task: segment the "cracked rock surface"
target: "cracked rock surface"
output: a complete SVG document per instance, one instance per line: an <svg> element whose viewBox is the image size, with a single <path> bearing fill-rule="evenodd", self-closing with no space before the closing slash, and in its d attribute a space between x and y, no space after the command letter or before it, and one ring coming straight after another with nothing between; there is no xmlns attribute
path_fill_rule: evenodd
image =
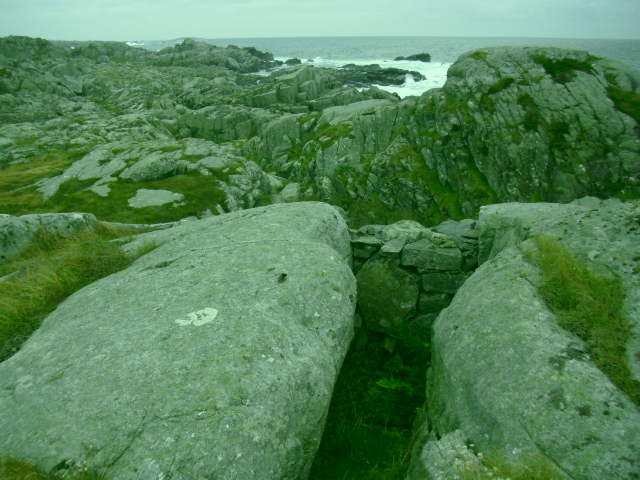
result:
<svg viewBox="0 0 640 480"><path fill-rule="evenodd" d="M355 280L350 269L351 253L348 229L337 211L324 203L298 203L269 206L186 223L166 230L145 234L138 242L154 239L164 244L138 260L128 269L97 282L73 294L54 311L18 353L0 365L0 453L30 461L47 471L60 464L83 465L114 479L158 478L293 479L306 478L321 437L335 380L353 335Z"/></svg>

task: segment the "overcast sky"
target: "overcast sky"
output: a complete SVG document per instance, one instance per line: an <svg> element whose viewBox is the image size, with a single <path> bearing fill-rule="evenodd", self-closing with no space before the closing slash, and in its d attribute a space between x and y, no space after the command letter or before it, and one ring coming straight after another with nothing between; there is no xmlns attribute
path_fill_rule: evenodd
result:
<svg viewBox="0 0 640 480"><path fill-rule="evenodd" d="M205 38L308 37L321 36L469 36L640 39L640 0L324 0L14 0L0 0L0 36L21 35L58 40L166 40L187 36Z"/></svg>

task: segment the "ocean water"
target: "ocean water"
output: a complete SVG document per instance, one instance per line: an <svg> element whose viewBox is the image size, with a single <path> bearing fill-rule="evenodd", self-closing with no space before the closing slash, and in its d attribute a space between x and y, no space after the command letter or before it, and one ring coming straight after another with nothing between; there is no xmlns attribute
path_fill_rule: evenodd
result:
<svg viewBox="0 0 640 480"><path fill-rule="evenodd" d="M622 62L640 71L640 40L567 39L539 38L443 37L306 37L294 38L281 38L196 39L212 44L225 47L231 44L241 47L252 47L272 53L276 59L283 61L295 57L316 66L336 68L349 63L359 65L378 64L382 67L393 67L420 72L427 79L415 83L409 75L404 86L385 86L380 88L397 93L403 98L409 95L419 95L431 88L441 87L446 80L446 74L450 65L463 53L480 48L494 46L526 46L557 47L571 49L585 50L596 56L612 58ZM127 42L131 45L156 51L182 42L182 38L173 40L141 42ZM405 61L393 61L395 57L412 55L419 53L430 53L431 63Z"/></svg>

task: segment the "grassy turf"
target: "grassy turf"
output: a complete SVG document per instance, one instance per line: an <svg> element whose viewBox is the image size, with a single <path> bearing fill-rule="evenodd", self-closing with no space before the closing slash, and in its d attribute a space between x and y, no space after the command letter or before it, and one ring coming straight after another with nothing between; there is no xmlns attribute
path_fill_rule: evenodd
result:
<svg viewBox="0 0 640 480"><path fill-rule="evenodd" d="M127 255L114 243L108 240L118 236L122 236L122 232L100 225L97 229L75 233L67 237L56 236L43 230L39 231L31 245L18 256L3 265L0 274L13 273L10 277L0 283L0 362L12 356L38 327L47 315L54 310L60 302L76 291L93 282L123 269L130 265L134 259L156 247L152 245L132 256Z"/></svg>
<svg viewBox="0 0 640 480"><path fill-rule="evenodd" d="M597 367L609 377L611 381L629 396L636 404L640 405L640 383L632 379L627 363L626 346L631 334L631 325L622 313L624 294L621 280L617 278L603 278L595 275L589 267L580 261L567 249L552 237L538 236L536 240L537 244L537 253L532 256L533 262L540 267L543 277L543 285L541 292L547 303L557 316L560 326L572 332L584 340L587 348Z"/></svg>

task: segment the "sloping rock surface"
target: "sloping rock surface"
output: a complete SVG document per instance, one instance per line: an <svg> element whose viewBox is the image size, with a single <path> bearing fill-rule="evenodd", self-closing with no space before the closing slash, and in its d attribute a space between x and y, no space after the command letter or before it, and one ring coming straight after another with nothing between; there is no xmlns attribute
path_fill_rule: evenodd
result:
<svg viewBox="0 0 640 480"><path fill-rule="evenodd" d="M336 376L353 335L355 280L350 270L350 235L339 213L327 204L301 203L252 209L207 219L144 235L137 243L154 239L165 243L126 270L88 286L63 302L17 354L0 365L0 453L32 461L46 470L82 464L110 478L128 479L151 478L305 479L320 440Z"/></svg>
<svg viewBox="0 0 640 480"><path fill-rule="evenodd" d="M555 316L546 306L538 291L541 284L540 271L526 260L519 246L533 247L532 237L539 232L558 236L567 247L601 273L621 276L626 292L625 313L634 326L635 338L629 343L630 361L636 356L638 295L637 262L640 247L638 202L603 201L587 197L570 205L544 204L508 204L483 207L480 217L481 257L484 262L459 290L450 305L434 322L432 342L432 367L427 376L426 420L421 428L430 430L413 450L414 463L428 457L435 447L432 443L458 429L464 430L470 442L486 453L496 450L510 458L523 453L537 453L546 456L571 479L631 479L640 476L640 409L592 363L583 340L559 327ZM416 472L424 471L423 467L411 467Z"/></svg>

